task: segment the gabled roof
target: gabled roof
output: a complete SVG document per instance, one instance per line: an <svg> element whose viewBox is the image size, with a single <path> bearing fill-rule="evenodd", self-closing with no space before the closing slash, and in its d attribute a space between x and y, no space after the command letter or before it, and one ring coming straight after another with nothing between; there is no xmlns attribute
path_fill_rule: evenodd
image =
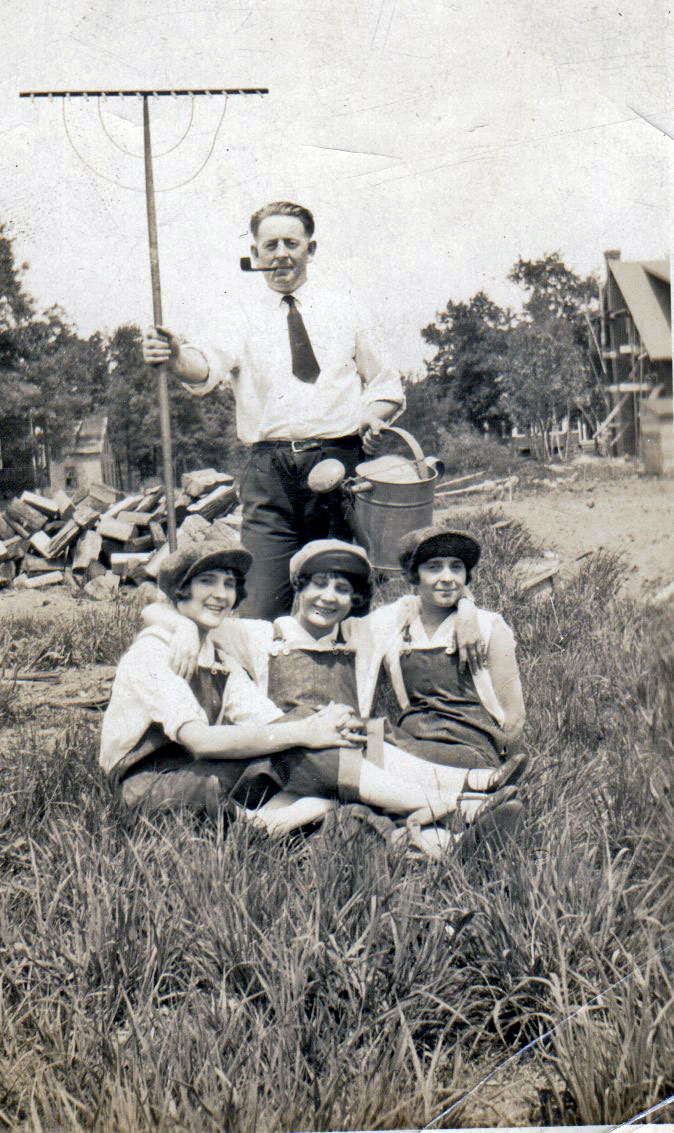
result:
<svg viewBox="0 0 674 1133"><path fill-rule="evenodd" d="M670 264L668 259L661 260L643 261L642 266L648 273L667 283L670 283Z"/></svg>
<svg viewBox="0 0 674 1133"><path fill-rule="evenodd" d="M84 455L98 453L102 451L106 435L108 419L106 415L94 414L88 416L78 423L72 440L66 447L66 451L71 455Z"/></svg>
<svg viewBox="0 0 674 1133"><path fill-rule="evenodd" d="M667 261L626 262L616 259L609 259L608 265L635 323L644 347L652 361L672 360L671 313L669 302L669 266Z"/></svg>

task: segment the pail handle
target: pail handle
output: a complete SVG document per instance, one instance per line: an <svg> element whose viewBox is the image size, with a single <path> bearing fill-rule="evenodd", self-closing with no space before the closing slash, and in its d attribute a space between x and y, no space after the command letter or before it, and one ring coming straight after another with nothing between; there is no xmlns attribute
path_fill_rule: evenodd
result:
<svg viewBox="0 0 674 1133"><path fill-rule="evenodd" d="M420 480L430 479L433 473L426 463L423 451L417 440L412 434L400 427L385 425L382 431L394 433L406 443L412 452L417 470Z"/></svg>

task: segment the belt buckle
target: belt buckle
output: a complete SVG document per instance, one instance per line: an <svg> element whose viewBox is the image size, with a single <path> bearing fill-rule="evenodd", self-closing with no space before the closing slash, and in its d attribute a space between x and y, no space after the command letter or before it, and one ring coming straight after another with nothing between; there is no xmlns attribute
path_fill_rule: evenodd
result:
<svg viewBox="0 0 674 1133"><path fill-rule="evenodd" d="M291 451L295 454L299 454L320 447L320 442L316 440L294 440L290 442Z"/></svg>

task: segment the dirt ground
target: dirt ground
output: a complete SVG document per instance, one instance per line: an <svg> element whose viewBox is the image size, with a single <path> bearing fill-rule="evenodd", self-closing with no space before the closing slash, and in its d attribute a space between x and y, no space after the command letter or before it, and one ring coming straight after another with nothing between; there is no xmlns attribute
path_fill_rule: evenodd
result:
<svg viewBox="0 0 674 1133"><path fill-rule="evenodd" d="M629 571L625 589L632 595L652 596L674 580L674 486L673 480L639 476L624 465L611 468L604 465L576 464L526 491L515 488L512 499L487 498L487 502L505 516L520 520L541 543L543 550L554 552L563 563L575 559L585 552L601 548L624 555ZM478 506L476 497L453 497L457 502L442 513L444 517L458 516Z"/></svg>

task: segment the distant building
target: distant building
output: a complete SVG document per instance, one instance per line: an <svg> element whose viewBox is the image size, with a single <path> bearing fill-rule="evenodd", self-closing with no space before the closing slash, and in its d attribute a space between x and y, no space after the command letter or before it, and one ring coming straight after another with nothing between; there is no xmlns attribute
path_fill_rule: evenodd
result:
<svg viewBox="0 0 674 1133"><path fill-rule="evenodd" d="M662 474L674 472L674 427L672 419L672 346L670 264L667 259L647 261L627 262L621 260L619 251L605 252L606 279L600 294L599 341L603 365L605 387L610 399L610 412L600 428L609 450L615 455L640 456L648 473Z"/></svg>
<svg viewBox="0 0 674 1133"><path fill-rule="evenodd" d="M64 445L59 459L52 458L50 462L50 485L52 490L64 489L68 493L87 490L93 482L103 483L115 488L121 487L118 465L109 440L107 415L91 414L78 423L69 441Z"/></svg>

